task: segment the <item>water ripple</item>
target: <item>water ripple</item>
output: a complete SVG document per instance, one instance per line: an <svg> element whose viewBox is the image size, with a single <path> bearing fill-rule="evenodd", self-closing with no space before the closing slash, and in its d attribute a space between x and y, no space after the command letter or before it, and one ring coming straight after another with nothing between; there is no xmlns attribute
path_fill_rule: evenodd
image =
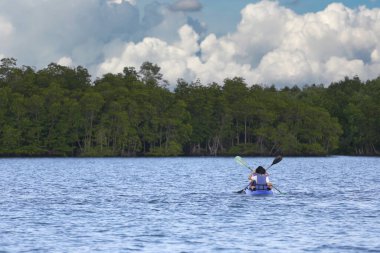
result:
<svg viewBox="0 0 380 253"><path fill-rule="evenodd" d="M378 181L380 168L379 158L331 157L327 158L286 158L271 169L271 179L283 193L272 197L257 198L234 193L246 185L247 170L235 164L232 158L148 158L108 159L1 159L0 166L0 252L217 252L380 252L380 206ZM253 166L270 164L272 158L246 158ZM366 181L352 180L366 174Z"/></svg>

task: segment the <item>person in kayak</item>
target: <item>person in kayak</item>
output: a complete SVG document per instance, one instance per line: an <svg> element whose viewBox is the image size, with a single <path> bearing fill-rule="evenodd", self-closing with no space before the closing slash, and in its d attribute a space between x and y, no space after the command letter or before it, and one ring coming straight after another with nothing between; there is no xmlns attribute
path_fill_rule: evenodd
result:
<svg viewBox="0 0 380 253"><path fill-rule="evenodd" d="M261 166L260 166L256 168L255 172L253 172L250 174L248 180L249 178L250 182L249 189L253 191L258 190L271 190L272 188L272 184L269 180L269 174L265 172L267 171Z"/></svg>

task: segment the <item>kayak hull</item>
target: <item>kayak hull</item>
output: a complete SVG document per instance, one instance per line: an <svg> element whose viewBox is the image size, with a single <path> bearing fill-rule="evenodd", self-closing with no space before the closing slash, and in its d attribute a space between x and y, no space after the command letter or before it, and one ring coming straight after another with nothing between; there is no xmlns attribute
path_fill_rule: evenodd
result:
<svg viewBox="0 0 380 253"><path fill-rule="evenodd" d="M249 189L246 189L245 192L246 195L257 196L273 196L274 194L272 190L259 190L253 191Z"/></svg>

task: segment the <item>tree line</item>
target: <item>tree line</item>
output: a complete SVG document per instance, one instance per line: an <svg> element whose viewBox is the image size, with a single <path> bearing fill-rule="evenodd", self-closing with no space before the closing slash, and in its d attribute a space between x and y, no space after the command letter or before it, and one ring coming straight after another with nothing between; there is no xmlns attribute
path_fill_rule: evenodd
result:
<svg viewBox="0 0 380 253"><path fill-rule="evenodd" d="M87 69L80 66L72 68L58 65L53 63L39 70L29 66L18 66L14 58L3 58L0 67L0 156L172 156L185 155L189 156L208 155L326 155L335 154L358 155L380 155L380 78L364 82L357 78L348 78L325 87L321 85L311 85L300 88L296 86L279 89L257 85L248 85L242 77L226 78L222 84L215 83L203 84L198 80L192 83L179 78L175 90L170 90L160 71L160 67L150 62L143 63L139 70L128 66L120 74L106 74L92 82Z"/></svg>

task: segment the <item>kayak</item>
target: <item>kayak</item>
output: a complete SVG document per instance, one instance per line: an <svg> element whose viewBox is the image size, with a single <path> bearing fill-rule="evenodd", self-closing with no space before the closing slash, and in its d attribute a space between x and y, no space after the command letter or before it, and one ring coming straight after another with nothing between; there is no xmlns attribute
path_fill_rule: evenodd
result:
<svg viewBox="0 0 380 253"><path fill-rule="evenodd" d="M271 190L259 190L253 191L249 189L245 189L245 193L246 195L257 196L270 196L274 195L273 191Z"/></svg>

